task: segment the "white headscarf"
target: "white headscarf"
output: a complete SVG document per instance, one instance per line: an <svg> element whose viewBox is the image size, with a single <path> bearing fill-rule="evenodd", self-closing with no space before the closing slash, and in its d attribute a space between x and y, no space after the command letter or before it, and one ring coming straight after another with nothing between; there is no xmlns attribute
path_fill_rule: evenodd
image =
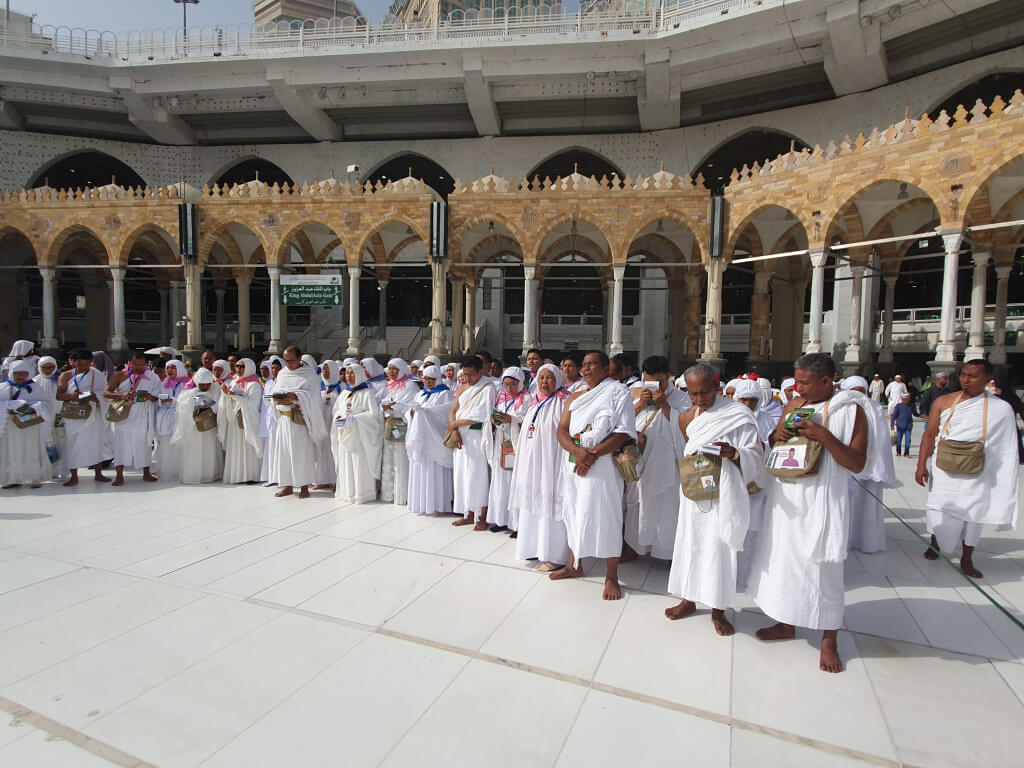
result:
<svg viewBox="0 0 1024 768"><path fill-rule="evenodd" d="M385 374L385 369L374 357L367 357L360 361L368 375L368 379L375 379Z"/></svg>
<svg viewBox="0 0 1024 768"><path fill-rule="evenodd" d="M523 370L519 367L509 367L504 370L501 376L502 383L507 378L512 378L519 382L520 388L524 384L525 378Z"/></svg>
<svg viewBox="0 0 1024 768"><path fill-rule="evenodd" d="M204 367L200 367L193 377L193 381L197 386L203 384L213 384L215 381L215 377L212 371ZM168 361L168 368L173 361Z"/></svg>
<svg viewBox="0 0 1024 768"><path fill-rule="evenodd" d="M230 364L224 359L219 359L214 361L212 368L221 368L223 375L216 381L224 381L231 378L234 374L234 372L231 368ZM172 361L168 361L169 364Z"/></svg>
<svg viewBox="0 0 1024 768"><path fill-rule="evenodd" d="M318 369L319 367L315 359L312 355L308 354L303 354L301 358L302 363L308 367L315 369Z"/></svg>
<svg viewBox="0 0 1024 768"><path fill-rule="evenodd" d="M340 383L342 366L338 361L326 359L321 362L321 377L326 387L329 388L334 387Z"/></svg>
<svg viewBox="0 0 1024 768"><path fill-rule="evenodd" d="M9 377L13 380L14 373L23 372L28 373L31 381L34 367L31 361L25 360L17 361L12 364L9 370Z"/></svg>
<svg viewBox="0 0 1024 768"><path fill-rule="evenodd" d="M55 367L54 373L49 375L49 378L56 382L59 378L60 374L60 370L57 366L57 361L52 356L44 356L39 358L36 365L37 365L38 374L42 376L48 376L42 372L42 366L49 363L54 365Z"/></svg>
<svg viewBox="0 0 1024 768"><path fill-rule="evenodd" d="M784 378L780 385L779 394L780 400L784 406L787 403L789 399L786 394L786 389L795 387L796 383L794 377Z"/></svg>
<svg viewBox="0 0 1024 768"><path fill-rule="evenodd" d="M749 379L735 379L728 381L723 389L723 392L727 392L728 389L731 388L737 389L741 382L745 381L749 381ZM760 394L757 396L760 397Z"/></svg>
<svg viewBox="0 0 1024 768"><path fill-rule="evenodd" d="M733 396L735 400L744 399L756 399L760 402L762 395L762 391L756 380L742 379L734 382L730 382L730 385L735 384L735 392Z"/></svg>
<svg viewBox="0 0 1024 768"><path fill-rule="evenodd" d="M850 376L843 379L840 384L840 389L843 391L847 391L851 390L855 387L862 387L866 393L868 386L868 382L862 376Z"/></svg>
<svg viewBox="0 0 1024 768"><path fill-rule="evenodd" d="M389 360L387 366L390 367L395 366L399 372L398 381L410 375L410 367L403 359L395 357Z"/></svg>
<svg viewBox="0 0 1024 768"><path fill-rule="evenodd" d="M23 357L29 355L33 352L34 345L31 341L25 340L18 340L13 343L10 352L9 357Z"/></svg>
<svg viewBox="0 0 1024 768"><path fill-rule="evenodd" d="M355 373L356 381L356 387L367 381L365 370L359 362L354 362L345 366L346 370L350 370ZM355 387L348 385L347 380L345 385L347 389L355 389Z"/></svg>
<svg viewBox="0 0 1024 768"><path fill-rule="evenodd" d="M549 363L543 365L538 369L537 376L539 377L540 372L546 370L552 372L555 378L556 386L556 391L565 387L566 383L566 379L564 373L558 366Z"/></svg>
<svg viewBox="0 0 1024 768"><path fill-rule="evenodd" d="M241 382L241 380L257 376L257 371L255 361L250 358L243 358L238 361L244 365L244 372L240 378L236 373L235 380Z"/></svg>
<svg viewBox="0 0 1024 768"><path fill-rule="evenodd" d="M432 363L419 371L421 379L429 378L435 380L435 388L439 385L443 385L442 374L440 367Z"/></svg>
<svg viewBox="0 0 1024 768"><path fill-rule="evenodd" d="M413 359L410 364L410 368L414 365L418 370L423 367L424 360Z"/></svg>
<svg viewBox="0 0 1024 768"><path fill-rule="evenodd" d="M424 358L423 363L427 365L432 365L440 367L440 358L435 355L429 355Z"/></svg>

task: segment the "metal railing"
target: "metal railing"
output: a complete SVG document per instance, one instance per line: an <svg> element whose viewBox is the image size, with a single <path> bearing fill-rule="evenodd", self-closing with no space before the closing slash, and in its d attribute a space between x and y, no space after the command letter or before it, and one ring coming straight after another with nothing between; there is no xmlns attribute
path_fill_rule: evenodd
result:
<svg viewBox="0 0 1024 768"><path fill-rule="evenodd" d="M610 33L654 34L698 27L713 22L733 11L758 8L762 0L665 0L648 8L640 3L635 11L610 12L606 3L598 3L588 12L564 13L561 4L459 11L437 21L424 21L409 24L388 20L374 26L361 17L307 20L264 25L246 24L120 32L114 32L55 25L32 25L31 33L10 33L0 39L0 46L136 65L148 62L243 57L265 57L411 44L415 47L444 47L447 42L457 42L460 47L488 41L506 42L511 38L538 36L589 37L606 36Z"/></svg>

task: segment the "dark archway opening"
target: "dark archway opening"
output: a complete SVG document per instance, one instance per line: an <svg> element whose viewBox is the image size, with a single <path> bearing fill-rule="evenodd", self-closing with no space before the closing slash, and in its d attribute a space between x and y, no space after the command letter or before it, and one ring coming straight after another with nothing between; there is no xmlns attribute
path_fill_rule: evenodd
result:
<svg viewBox="0 0 1024 768"><path fill-rule="evenodd" d="M440 196L446 199L449 194L454 191L454 179L445 169L430 159L423 156L411 153L407 153L394 158L379 166L364 177L364 182L368 181L374 185L379 181L383 184L393 181L397 181L411 176L421 180L429 186Z"/></svg>
<svg viewBox="0 0 1024 768"><path fill-rule="evenodd" d="M545 160L531 170L527 177L531 181L536 177L542 181L546 178L553 180L559 177L565 178L576 172L587 178L593 177L599 180L605 175L610 179L615 175L623 178L621 171L605 158L595 153L582 149L570 149L557 154Z"/></svg>
<svg viewBox="0 0 1024 768"><path fill-rule="evenodd" d="M230 187L237 184L243 184L251 181L258 180L271 185L275 183L282 186L286 182L290 185L294 185L293 180L283 169L271 162L261 158L249 158L236 164L220 175L214 182L218 187L226 184Z"/></svg>
<svg viewBox="0 0 1024 768"><path fill-rule="evenodd" d="M692 174L694 178L699 174L703 174L705 186L715 194L720 194L728 184L733 170L740 170L744 165L751 166L756 162L761 164L793 149L798 152L809 147L798 138L779 132L762 129L755 129L738 136L714 150Z"/></svg>
<svg viewBox="0 0 1024 768"><path fill-rule="evenodd" d="M945 100L929 113L929 117L934 121L944 109L951 118L960 104L969 112L980 97L986 106L991 104L997 94L1007 103L1016 89L1024 89L1024 71L994 73L981 78L967 85Z"/></svg>
<svg viewBox="0 0 1024 768"><path fill-rule="evenodd" d="M121 161L102 152L87 151L73 154L55 161L48 166L31 182L30 187L35 188L47 185L56 189L71 189L103 186L113 183L123 187L146 187L146 182L133 169Z"/></svg>

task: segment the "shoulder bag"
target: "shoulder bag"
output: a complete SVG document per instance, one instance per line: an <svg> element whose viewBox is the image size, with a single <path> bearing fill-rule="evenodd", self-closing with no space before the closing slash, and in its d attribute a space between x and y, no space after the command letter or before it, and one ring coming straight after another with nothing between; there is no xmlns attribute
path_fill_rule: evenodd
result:
<svg viewBox="0 0 1024 768"><path fill-rule="evenodd" d="M800 435L796 435L785 442L777 443L770 449L766 458L765 469L770 475L784 479L792 479L816 476L819 470L821 460L824 449L821 443ZM830 402L826 402L823 413L823 426L827 428ZM792 450L793 456L789 456Z"/></svg>
<svg viewBox="0 0 1024 768"><path fill-rule="evenodd" d="M22 429L26 429L44 423L44 418L36 412L27 406L26 406L10 413L10 419L17 428Z"/></svg>
<svg viewBox="0 0 1024 768"><path fill-rule="evenodd" d="M201 433L209 431L217 427L217 414L213 412L212 408L207 407L203 408L197 408L193 415L193 419L196 425L197 430Z"/></svg>
<svg viewBox="0 0 1024 768"><path fill-rule="evenodd" d="M985 399L983 409L983 434L980 442L947 439L943 437L948 431L956 407L963 398L963 391L954 403L939 438L935 456L935 466L950 474L977 475L983 473L985 462L985 450L984 446L987 435L988 405L988 393L984 394Z"/></svg>
<svg viewBox="0 0 1024 768"><path fill-rule="evenodd" d="M390 442L394 442L398 443L405 442L408 426L404 419L396 417L388 416L385 421L385 439Z"/></svg>

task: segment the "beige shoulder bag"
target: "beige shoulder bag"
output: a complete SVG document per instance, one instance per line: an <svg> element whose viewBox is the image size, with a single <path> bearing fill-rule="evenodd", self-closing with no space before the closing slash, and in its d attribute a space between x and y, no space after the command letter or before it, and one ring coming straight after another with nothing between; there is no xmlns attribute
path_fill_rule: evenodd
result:
<svg viewBox="0 0 1024 768"><path fill-rule="evenodd" d="M817 476L824 448L819 442L797 434L785 442L777 443L770 449L766 458L765 469L771 475L784 479L790 479ZM823 413L823 426L827 428L830 402L826 402Z"/></svg>
<svg viewBox="0 0 1024 768"><path fill-rule="evenodd" d="M940 469L951 474L972 475L981 474L984 469L985 461L985 441L987 437L988 405L988 393L982 394L985 398L983 409L983 434L980 442L945 439L944 436L947 432L957 406L963 398L962 391L952 406L949 416L943 427L935 453L935 465Z"/></svg>

